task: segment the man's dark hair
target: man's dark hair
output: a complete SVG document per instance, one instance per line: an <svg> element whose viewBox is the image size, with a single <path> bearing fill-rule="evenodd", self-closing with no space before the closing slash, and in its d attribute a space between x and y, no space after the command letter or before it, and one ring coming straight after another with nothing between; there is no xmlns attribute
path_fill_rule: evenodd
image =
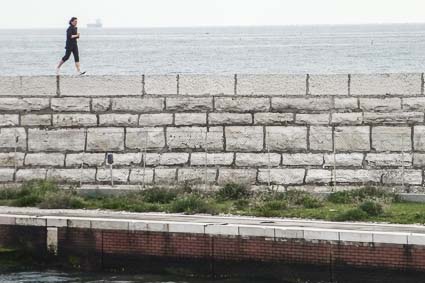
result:
<svg viewBox="0 0 425 283"><path fill-rule="evenodd" d="M72 17L69 22L70 26L72 22L78 18L76 17Z"/></svg>

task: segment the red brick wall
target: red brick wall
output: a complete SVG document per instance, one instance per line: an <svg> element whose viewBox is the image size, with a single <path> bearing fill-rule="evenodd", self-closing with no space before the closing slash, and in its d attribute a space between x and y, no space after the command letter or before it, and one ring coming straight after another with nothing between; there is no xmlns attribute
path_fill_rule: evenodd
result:
<svg viewBox="0 0 425 283"><path fill-rule="evenodd" d="M425 247L393 245L389 244L372 245L356 243L344 243L340 244L325 242L308 242L300 240L282 240L278 241L257 237L248 238L225 236L213 236L192 234L149 232L138 231L134 232L120 231L59 228L59 252L79 252L87 254L93 253L101 256L110 255L124 255L145 257L149 256L180 259L197 259L235 261L280 262L302 264L327 265L396 269L405 270L425 270Z"/></svg>

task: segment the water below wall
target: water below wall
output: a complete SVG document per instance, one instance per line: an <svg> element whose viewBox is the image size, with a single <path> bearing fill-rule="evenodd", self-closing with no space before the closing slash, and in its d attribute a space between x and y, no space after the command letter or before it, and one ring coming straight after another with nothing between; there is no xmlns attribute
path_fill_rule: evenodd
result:
<svg viewBox="0 0 425 283"><path fill-rule="evenodd" d="M88 29L80 28L81 36L79 45L82 67L91 75L116 74L128 74L219 73L295 73L299 74L312 73L371 73L394 72L423 72L425 59L425 24L403 24L379 25L306 26L266 27L235 27L115 29ZM55 67L64 52L66 26L62 29L0 30L0 66L2 66L2 75L55 75ZM74 73L73 58L63 67L62 74L70 74Z"/></svg>

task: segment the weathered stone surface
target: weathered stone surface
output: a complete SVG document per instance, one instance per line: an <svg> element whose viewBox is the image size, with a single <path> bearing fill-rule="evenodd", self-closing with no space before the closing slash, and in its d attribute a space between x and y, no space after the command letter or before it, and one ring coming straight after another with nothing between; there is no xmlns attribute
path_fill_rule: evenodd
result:
<svg viewBox="0 0 425 283"><path fill-rule="evenodd" d="M22 166L24 161L25 153L19 152L16 153L16 156L14 152L10 152L8 153L0 153L0 165L3 166L7 167L11 167L15 166L15 162L17 166Z"/></svg>
<svg viewBox="0 0 425 283"><path fill-rule="evenodd" d="M29 151L83 151L85 146L85 133L84 129L57 129L51 130L33 129L29 129L28 143Z"/></svg>
<svg viewBox="0 0 425 283"><path fill-rule="evenodd" d="M399 112L383 113L365 112L364 115L364 123L383 124L391 124L412 123L422 123L424 120L424 112Z"/></svg>
<svg viewBox="0 0 425 283"><path fill-rule="evenodd" d="M183 127L177 128L171 127L167 129L167 144L168 148L173 149L196 149L219 150L223 150L224 146L223 137L223 127L211 127L207 129L206 127Z"/></svg>
<svg viewBox="0 0 425 283"><path fill-rule="evenodd" d="M133 168L130 173L129 180L131 184L151 184L153 183L154 173L153 169L149 168L144 168L146 169L140 168Z"/></svg>
<svg viewBox="0 0 425 283"><path fill-rule="evenodd" d="M387 112L401 110L401 99L399 98L360 98L360 108L365 111L376 112Z"/></svg>
<svg viewBox="0 0 425 283"><path fill-rule="evenodd" d="M366 170L360 169L358 170L340 169L337 168L336 173L336 181L339 183L380 183L381 179L382 172L378 170Z"/></svg>
<svg viewBox="0 0 425 283"><path fill-rule="evenodd" d="M266 128L265 138L266 140L266 149L273 151L288 151L307 150L307 127L287 127L271 126Z"/></svg>
<svg viewBox="0 0 425 283"><path fill-rule="evenodd" d="M39 115L35 114L27 114L21 116L21 125L24 126L50 126L52 123L52 115L48 114L43 114Z"/></svg>
<svg viewBox="0 0 425 283"><path fill-rule="evenodd" d="M83 162L85 166L100 166L104 164L105 160L105 153L72 153L66 155L66 166L68 167L75 166L79 166L79 168Z"/></svg>
<svg viewBox="0 0 425 283"><path fill-rule="evenodd" d="M3 76L0 80L0 86L1 84L0 92L0 96L7 95L25 96L36 95L45 95L49 96L56 95L56 76Z"/></svg>
<svg viewBox="0 0 425 283"><path fill-rule="evenodd" d="M47 178L50 179L56 180L60 182L94 182L95 178L96 170L94 169L85 168L84 170L78 169L58 169L54 168L56 169L49 169L47 172Z"/></svg>
<svg viewBox="0 0 425 283"><path fill-rule="evenodd" d="M259 183L268 184L270 180L270 184L279 184L283 185L296 184L302 184L304 179L305 173L305 169L259 169L258 178Z"/></svg>
<svg viewBox="0 0 425 283"><path fill-rule="evenodd" d="M207 123L207 114L205 113L176 113L175 116L175 120L174 122L176 126L191 125L206 125Z"/></svg>
<svg viewBox="0 0 425 283"><path fill-rule="evenodd" d="M146 128L127 128L126 133L126 144L127 148L131 149L148 150L157 150L165 148L165 141L164 128L148 127Z"/></svg>
<svg viewBox="0 0 425 283"><path fill-rule="evenodd" d="M348 95L348 75L310 75L309 82L309 94L314 95Z"/></svg>
<svg viewBox="0 0 425 283"><path fill-rule="evenodd" d="M153 113L162 111L164 108L164 98L154 98L146 97L148 98L134 97L123 97L119 98L112 98L112 111L126 112L147 113Z"/></svg>
<svg viewBox="0 0 425 283"><path fill-rule="evenodd" d="M138 124L138 115L130 114L103 114L99 115L99 125L102 126L137 126Z"/></svg>
<svg viewBox="0 0 425 283"><path fill-rule="evenodd" d="M161 126L172 125L173 123L173 114L169 113L158 113L154 114L141 114L139 120L139 125L142 126L146 127L153 126Z"/></svg>
<svg viewBox="0 0 425 283"><path fill-rule="evenodd" d="M19 115L17 114L0 114L0 127L9 126L18 126L19 124Z"/></svg>
<svg viewBox="0 0 425 283"><path fill-rule="evenodd" d="M281 97L272 97L271 100L272 109L277 111L300 110L324 111L332 109L332 99L329 97L307 97L303 98Z"/></svg>
<svg viewBox="0 0 425 283"><path fill-rule="evenodd" d="M138 152L133 152L135 153L117 153L113 154L114 161L114 165L136 165L141 164L142 160L142 153Z"/></svg>
<svg viewBox="0 0 425 283"><path fill-rule="evenodd" d="M412 164L412 154L404 153L406 154L396 153L368 153L366 156L365 160L369 166L375 167L379 167L384 166L382 167L393 166L402 167L404 163L404 166L411 166ZM404 158L404 162L403 161Z"/></svg>
<svg viewBox="0 0 425 283"><path fill-rule="evenodd" d="M90 110L90 100L89 98L79 97L66 97L64 98L52 98L51 101L51 108L53 111L64 112L89 112Z"/></svg>
<svg viewBox="0 0 425 283"><path fill-rule="evenodd" d="M415 170L409 169L405 170L397 169L393 169L391 170L385 170L383 174L382 181L385 184L403 184L418 185L422 185L423 181L422 174L422 170Z"/></svg>
<svg viewBox="0 0 425 283"><path fill-rule="evenodd" d="M333 124L347 124L345 125L354 124L354 125L361 124L363 121L363 114L360 112L352 112L348 113L332 113L331 122Z"/></svg>
<svg viewBox="0 0 425 283"><path fill-rule="evenodd" d="M0 168L0 182L9 182L13 181L14 177L14 169L6 168Z"/></svg>
<svg viewBox="0 0 425 283"><path fill-rule="evenodd" d="M331 127L321 126L313 126L311 127L310 128L309 135L310 150L321 151L332 151L333 149L332 134L332 129Z"/></svg>
<svg viewBox="0 0 425 283"><path fill-rule="evenodd" d="M308 169L306 174L306 178L305 182L308 184L313 184L317 183L322 184L328 184L332 182L333 180L333 172L329 170L317 169Z"/></svg>
<svg viewBox="0 0 425 283"><path fill-rule="evenodd" d="M253 151L263 151L263 142L264 136L263 131L263 127L255 126L247 126L243 127L235 126L225 127L226 145L226 150L229 151L252 152Z"/></svg>
<svg viewBox="0 0 425 283"><path fill-rule="evenodd" d="M70 96L78 96L82 95L91 96L105 96L140 95L142 92L142 80L141 76L118 76L114 75L112 76L89 76L83 77L61 76L60 80L61 88L61 95Z"/></svg>
<svg viewBox="0 0 425 283"><path fill-rule="evenodd" d="M374 74L376 75L368 74L355 74L351 76L351 80L350 91L351 95L384 95L388 94L395 95L416 95L421 94L421 74Z"/></svg>
<svg viewBox="0 0 425 283"><path fill-rule="evenodd" d="M166 97L166 110L171 111L185 112L192 111L212 111L213 107L213 97Z"/></svg>
<svg viewBox="0 0 425 283"><path fill-rule="evenodd" d="M225 76L197 75L180 75L179 86L179 94L188 95L206 95L229 94L234 94L234 77L230 75Z"/></svg>
<svg viewBox="0 0 425 283"><path fill-rule="evenodd" d="M411 136L411 127L386 127L380 126L372 128L372 147L377 151L412 151Z"/></svg>
<svg viewBox="0 0 425 283"><path fill-rule="evenodd" d="M255 113L254 116L254 124L257 125L284 125L288 123L289 122L293 122L294 120L294 116L296 116L292 113Z"/></svg>
<svg viewBox="0 0 425 283"><path fill-rule="evenodd" d="M35 180L35 179L39 180L43 180L46 178L47 170L48 169L40 168L35 168L31 169L19 169L16 174L16 181L20 182L24 181Z"/></svg>
<svg viewBox="0 0 425 283"><path fill-rule="evenodd" d="M190 162L192 166L205 166L206 163L207 165L208 166L217 166L222 165L227 166L232 164L234 159L234 153L204 153L200 152L202 153L192 153Z"/></svg>
<svg viewBox="0 0 425 283"><path fill-rule="evenodd" d="M251 114L239 113L209 113L208 117L208 121L210 125L248 125L252 124L252 116Z"/></svg>
<svg viewBox="0 0 425 283"><path fill-rule="evenodd" d="M146 75L145 78L145 90L146 94L153 95L176 95L177 93L177 76L175 75Z"/></svg>
<svg viewBox="0 0 425 283"><path fill-rule="evenodd" d="M92 114L83 114L79 113L77 114L53 114L53 126L58 127L79 127L96 126L97 124L97 119L96 115Z"/></svg>
<svg viewBox="0 0 425 283"><path fill-rule="evenodd" d="M348 111L346 112L353 111L359 109L359 105L358 100L357 98L351 98L353 97L347 98L349 97L345 98L335 97L334 100L334 108L339 111Z"/></svg>
<svg viewBox="0 0 425 283"><path fill-rule="evenodd" d="M413 156L413 165L416 167L425 167L425 154L423 153L414 153Z"/></svg>
<svg viewBox="0 0 425 283"><path fill-rule="evenodd" d="M36 111L48 109L50 106L49 98L25 98L9 97L5 97L0 99L0 111L11 111L15 112L32 111Z"/></svg>
<svg viewBox="0 0 425 283"><path fill-rule="evenodd" d="M402 98L402 106L404 111L425 111L425 97L405 97L407 98Z"/></svg>
<svg viewBox="0 0 425 283"><path fill-rule="evenodd" d="M270 98L264 97L242 97L239 96L235 97L215 97L214 99L215 111L220 112L265 112L270 110Z"/></svg>
<svg viewBox="0 0 425 283"><path fill-rule="evenodd" d="M337 151L370 151L370 131L369 127L363 126L348 126L346 127L336 127L334 135L335 135L335 147Z"/></svg>
<svg viewBox="0 0 425 283"><path fill-rule="evenodd" d="M330 114L296 114L295 117L295 122L298 124L329 124L330 118Z"/></svg>
<svg viewBox="0 0 425 283"><path fill-rule="evenodd" d="M189 153L164 153L160 154L156 153L147 153L144 157L144 161L148 166L169 165L183 165L188 163L189 159Z"/></svg>
<svg viewBox="0 0 425 283"><path fill-rule="evenodd" d="M237 94L240 95L306 95L306 75L238 75L237 84Z"/></svg>
<svg viewBox="0 0 425 283"><path fill-rule="evenodd" d="M200 183L206 183L204 182L210 183L215 182L217 173L217 169L209 168L205 169L205 168L194 169L190 168L181 168L179 169L178 170L178 182Z"/></svg>
<svg viewBox="0 0 425 283"><path fill-rule="evenodd" d="M177 169L175 168L155 168L155 184L175 184L177 176Z"/></svg>
<svg viewBox="0 0 425 283"><path fill-rule="evenodd" d="M280 165L281 161L281 155L277 153L236 153L236 163L235 161L236 166L245 167L258 167L271 166L275 167Z"/></svg>
<svg viewBox="0 0 425 283"><path fill-rule="evenodd" d="M305 153L298 153L296 154L282 154L282 165L287 166L321 166L323 163L323 155L321 154Z"/></svg>
<svg viewBox="0 0 425 283"><path fill-rule="evenodd" d="M25 165L28 166L64 166L65 155L61 153L30 153L26 155L25 160Z"/></svg>
<svg viewBox="0 0 425 283"><path fill-rule="evenodd" d="M414 131L413 141L414 139L414 150L419 151L425 151L425 126L414 126L413 133Z"/></svg>
<svg viewBox="0 0 425 283"><path fill-rule="evenodd" d="M219 170L218 181L219 184L235 183L246 184L255 184L256 182L257 169L234 169L220 168Z"/></svg>
<svg viewBox="0 0 425 283"><path fill-rule="evenodd" d="M8 150L6 149L14 150L15 148L18 150L26 150L26 133L24 128L0 128L0 149Z"/></svg>
<svg viewBox="0 0 425 283"><path fill-rule="evenodd" d="M114 183L115 182L123 183L127 183L128 182L129 174L129 169L114 169L112 175ZM98 168L96 176L96 180L102 182L109 182L111 181L111 177L110 170L109 168Z"/></svg>
<svg viewBox="0 0 425 283"><path fill-rule="evenodd" d="M336 167L352 167L350 166L358 167L362 167L364 156L362 153L343 153L339 154L328 154L324 156L325 162L324 167L332 167L336 165Z"/></svg>
<svg viewBox="0 0 425 283"><path fill-rule="evenodd" d="M103 151L101 152L110 151L119 151L124 150L124 128L89 128L87 131L87 151Z"/></svg>
<svg viewBox="0 0 425 283"><path fill-rule="evenodd" d="M91 102L91 105L92 111L97 112L103 112L107 111L111 109L111 99L106 97L101 97L103 98L93 98Z"/></svg>

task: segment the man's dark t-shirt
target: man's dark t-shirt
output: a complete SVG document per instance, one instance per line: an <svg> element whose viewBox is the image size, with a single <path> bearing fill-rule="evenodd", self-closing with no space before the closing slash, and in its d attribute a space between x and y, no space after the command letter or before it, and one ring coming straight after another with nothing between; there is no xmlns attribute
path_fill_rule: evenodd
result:
<svg viewBox="0 0 425 283"><path fill-rule="evenodd" d="M65 49L71 50L77 47L77 38L72 38L72 35L77 35L77 27L70 25L67 30L66 35L67 33L67 37Z"/></svg>

